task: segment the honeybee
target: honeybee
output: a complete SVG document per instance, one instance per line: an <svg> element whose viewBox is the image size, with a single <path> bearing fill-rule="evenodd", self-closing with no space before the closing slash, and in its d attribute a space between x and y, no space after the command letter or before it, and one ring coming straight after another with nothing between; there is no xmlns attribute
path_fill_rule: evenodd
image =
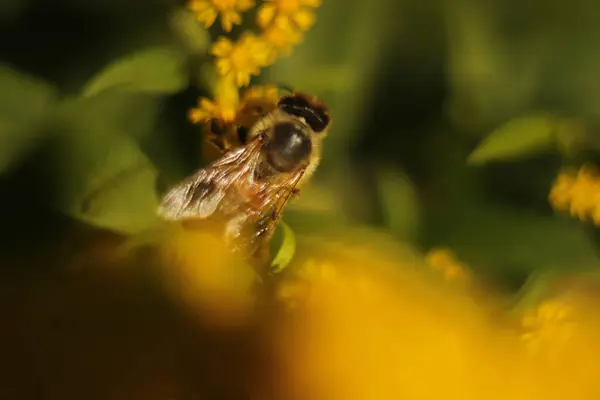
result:
<svg viewBox="0 0 600 400"><path fill-rule="evenodd" d="M224 152L223 156L184 180L166 193L157 213L164 219L173 221L204 220L214 218L224 221L224 238L231 248L256 264L263 264L268 258L268 243L285 206L291 198L299 193L299 189L315 171L319 163L322 149L322 142L330 122L329 112L325 105L315 98L299 93L293 93L280 98L275 109L261 117L248 131L243 145Z"/></svg>

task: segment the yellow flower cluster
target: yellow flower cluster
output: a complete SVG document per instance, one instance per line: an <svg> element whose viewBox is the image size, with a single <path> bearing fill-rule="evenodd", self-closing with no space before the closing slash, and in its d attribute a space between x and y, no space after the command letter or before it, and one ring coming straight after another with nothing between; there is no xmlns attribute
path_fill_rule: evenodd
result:
<svg viewBox="0 0 600 400"><path fill-rule="evenodd" d="M258 12L257 22L262 34L257 35L246 31L236 42L224 37L219 38L212 48L212 53L217 59L217 70L222 77L230 75L234 77L235 84L239 86L248 86L251 75L258 75L260 69L273 63L278 55L289 53L291 46L301 42L303 33L314 24L315 18L313 9L321 5L321 0L265 0ZM212 26L217 16L220 15L223 29L228 33L234 25L241 23L241 13L246 11L255 5L253 0L190 0L190 8L195 14L198 20L208 27Z"/></svg>
<svg viewBox="0 0 600 400"><path fill-rule="evenodd" d="M569 212L574 217L583 221L592 220L596 225L600 225L600 177L595 167L585 165L576 173L569 171L560 172L552 188L549 196L549 200L554 209L561 212Z"/></svg>
<svg viewBox="0 0 600 400"><path fill-rule="evenodd" d="M259 8L257 16L257 24L260 29L260 35L249 31L243 32L239 38L234 41L226 37L221 37L216 40L211 49L211 54L216 58L215 63L218 76L217 89L213 100L202 97L199 101L199 107L191 110L189 116L193 123L202 123L216 117L227 123L235 122L237 110L248 108L243 99L240 101L237 91L239 87L245 87L250 84L251 76L258 76L261 69L274 63L278 56L289 54L293 45L298 44L302 39L304 33L313 25L315 20L314 9L321 5L321 0L264 0L264 4ZM225 32L230 32L234 26L242 23L241 14L247 11L255 5L254 0L189 0L189 7L199 21L209 28L220 17L222 27ZM268 104L270 108L273 101L270 91L267 97L259 102ZM262 92L267 94L266 90L259 89L253 93Z"/></svg>
<svg viewBox="0 0 600 400"><path fill-rule="evenodd" d="M354 249L311 259L278 284L278 297L286 307L282 317L272 326L276 353L281 355L281 391L275 398L394 399L428 399L433 398L456 399L591 399L600 393L599 375L594 364L600 351L600 341L597 336L600 314L594 306L595 298L586 294L570 295L572 290L542 301L538 306L518 314L490 312L489 301L495 301L494 295L473 297L471 293L441 282L435 283L420 274L422 268L414 268L414 261L391 258L383 254ZM429 264L447 264L451 255L447 250L436 250L427 257Z"/></svg>

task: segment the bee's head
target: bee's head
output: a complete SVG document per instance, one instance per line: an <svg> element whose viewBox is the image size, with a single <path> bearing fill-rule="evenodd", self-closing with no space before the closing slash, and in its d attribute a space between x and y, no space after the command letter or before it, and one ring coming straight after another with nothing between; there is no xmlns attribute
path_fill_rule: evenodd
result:
<svg viewBox="0 0 600 400"><path fill-rule="evenodd" d="M301 93L295 93L282 97L278 103L278 108L290 115L303 119L311 128L316 133L320 133L325 131L328 127L330 123L330 119L329 112L325 105L315 98Z"/></svg>
<svg viewBox="0 0 600 400"><path fill-rule="evenodd" d="M312 149L312 143L309 134L309 128L299 121L287 121L283 122L278 122L273 125L270 137L266 145L266 155L268 163L279 172L291 172L307 162L310 156Z"/></svg>

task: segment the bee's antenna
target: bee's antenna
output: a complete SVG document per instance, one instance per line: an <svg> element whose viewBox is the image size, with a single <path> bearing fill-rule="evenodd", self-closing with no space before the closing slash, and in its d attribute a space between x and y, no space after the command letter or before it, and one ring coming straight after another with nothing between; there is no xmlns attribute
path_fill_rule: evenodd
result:
<svg viewBox="0 0 600 400"><path fill-rule="evenodd" d="M290 93L290 94L295 93L295 91L292 86L285 84L277 83L273 84L280 89L286 91Z"/></svg>

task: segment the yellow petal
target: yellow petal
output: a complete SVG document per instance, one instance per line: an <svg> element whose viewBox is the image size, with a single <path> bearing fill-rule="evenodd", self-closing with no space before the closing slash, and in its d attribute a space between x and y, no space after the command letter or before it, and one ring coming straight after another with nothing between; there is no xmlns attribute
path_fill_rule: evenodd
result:
<svg viewBox="0 0 600 400"><path fill-rule="evenodd" d="M206 121L209 117L209 114L204 110L197 108L193 108L189 110L188 115L188 119L193 123L198 123Z"/></svg>
<svg viewBox="0 0 600 400"><path fill-rule="evenodd" d="M228 39L223 37L220 37L213 45L211 51L212 54L218 57L225 57L231 52L233 47L233 43Z"/></svg>
<svg viewBox="0 0 600 400"><path fill-rule="evenodd" d="M238 0L237 7L238 10L242 12L246 11L251 8L255 5L254 0Z"/></svg>
<svg viewBox="0 0 600 400"><path fill-rule="evenodd" d="M247 73L243 72L239 71L241 72L237 72L236 77L236 82L238 86L246 86L249 84L250 80L250 75Z"/></svg>
<svg viewBox="0 0 600 400"><path fill-rule="evenodd" d="M322 0L301 0L300 3L300 4L304 6L316 8L316 7L320 7L322 3Z"/></svg>
<svg viewBox="0 0 600 400"><path fill-rule="evenodd" d="M231 63L226 59L220 59L216 61L216 65L217 71L219 75L224 76L230 73L231 71Z"/></svg>
<svg viewBox="0 0 600 400"><path fill-rule="evenodd" d="M226 12L221 15L221 23L222 27L225 32L230 32L232 29L233 22L231 17L232 13L230 12Z"/></svg>
<svg viewBox="0 0 600 400"><path fill-rule="evenodd" d="M214 9L214 8L211 3L210 3L205 0L201 0L199 1L192 1L188 6L189 9L195 13L199 13L203 12L207 10Z"/></svg>
<svg viewBox="0 0 600 400"><path fill-rule="evenodd" d="M234 25L238 25L241 24L242 21L241 16L238 12L228 12L227 14L229 18Z"/></svg>
<svg viewBox="0 0 600 400"><path fill-rule="evenodd" d="M303 30L307 30L314 24L315 20L315 16L311 11L305 10L301 10L294 14L293 19L296 24Z"/></svg>
<svg viewBox="0 0 600 400"><path fill-rule="evenodd" d="M204 24L205 27L208 28L213 24L217 16L217 14L215 10L211 9L204 11L196 15L196 19Z"/></svg>
<svg viewBox="0 0 600 400"><path fill-rule="evenodd" d="M276 14L277 9L275 5L271 4L267 4L260 8L257 17L257 22L260 27L264 28L270 24L274 18Z"/></svg>
<svg viewBox="0 0 600 400"><path fill-rule="evenodd" d="M216 105L209 99L204 97L200 99L199 103L200 107L208 112L214 112L216 109Z"/></svg>

